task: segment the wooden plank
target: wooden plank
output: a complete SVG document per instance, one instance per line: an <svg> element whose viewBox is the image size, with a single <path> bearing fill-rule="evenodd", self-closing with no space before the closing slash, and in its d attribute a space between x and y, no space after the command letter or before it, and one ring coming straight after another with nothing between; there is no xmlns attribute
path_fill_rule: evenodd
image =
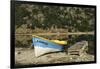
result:
<svg viewBox="0 0 100 69"><path fill-rule="evenodd" d="M88 42L86 41L81 41L83 42L79 42L68 48L68 53L69 55L73 54L74 55L75 54L76 56L76 54L80 56L80 55L84 53L85 49L88 45Z"/></svg>
<svg viewBox="0 0 100 69"><path fill-rule="evenodd" d="M69 48L69 50L73 50L84 49L87 45L88 47L88 45L87 41L81 41L83 42L78 42Z"/></svg>

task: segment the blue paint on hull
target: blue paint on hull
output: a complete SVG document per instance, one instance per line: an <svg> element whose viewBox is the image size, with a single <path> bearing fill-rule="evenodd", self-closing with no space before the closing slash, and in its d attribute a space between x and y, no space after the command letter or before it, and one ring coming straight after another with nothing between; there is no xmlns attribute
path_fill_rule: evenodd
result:
<svg viewBox="0 0 100 69"><path fill-rule="evenodd" d="M48 40L45 40L34 36L32 39L34 47L35 46L36 46L44 48L49 48L58 49L62 51L63 50L63 46L60 45L55 43Z"/></svg>

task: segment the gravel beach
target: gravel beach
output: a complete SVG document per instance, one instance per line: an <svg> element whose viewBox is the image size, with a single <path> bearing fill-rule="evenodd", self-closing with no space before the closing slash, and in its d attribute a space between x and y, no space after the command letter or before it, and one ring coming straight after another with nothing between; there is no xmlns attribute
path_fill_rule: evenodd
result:
<svg viewBox="0 0 100 69"><path fill-rule="evenodd" d="M15 48L15 65L23 65L38 64L45 64L60 63L66 63L75 62L90 61L94 61L94 55L86 54L80 56L76 55L69 55L64 52L59 52L46 54L42 56L38 57L35 57L34 50L35 49L25 48Z"/></svg>

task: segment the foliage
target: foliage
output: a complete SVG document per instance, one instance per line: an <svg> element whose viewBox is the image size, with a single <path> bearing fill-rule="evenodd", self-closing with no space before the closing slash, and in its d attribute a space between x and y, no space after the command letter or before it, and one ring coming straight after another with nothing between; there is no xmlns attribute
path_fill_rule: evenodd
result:
<svg viewBox="0 0 100 69"><path fill-rule="evenodd" d="M94 8L86 7L88 8L84 7L77 7L61 6L54 6L50 5L34 4L35 5L31 4L16 4L15 7L15 23L16 31L14 32L19 33L27 34L34 33L39 33L56 32L62 32L60 33L69 32L75 32L79 31L81 32L94 31L95 19L95 10ZM21 47L30 46L32 42L31 39L33 38L30 36L16 36L16 46ZM69 41L69 43L73 44L74 43L78 40L75 39L79 36L71 37L71 39ZM64 37L66 36L62 36L62 40L63 38ZM53 35L52 37L54 38ZM47 37L46 35L45 37Z"/></svg>
<svg viewBox="0 0 100 69"><path fill-rule="evenodd" d="M16 4L15 11L16 14L15 15L16 28L20 28L23 24L26 24L26 29L29 28L33 30L36 28L40 28L45 29L53 27L59 28L70 29L68 30L72 29L70 30L74 29L76 31L92 31L94 30L95 18L95 10L94 8L78 7L72 7L58 6L46 5L42 5L34 4L36 5L29 4L31 5L27 4Z"/></svg>

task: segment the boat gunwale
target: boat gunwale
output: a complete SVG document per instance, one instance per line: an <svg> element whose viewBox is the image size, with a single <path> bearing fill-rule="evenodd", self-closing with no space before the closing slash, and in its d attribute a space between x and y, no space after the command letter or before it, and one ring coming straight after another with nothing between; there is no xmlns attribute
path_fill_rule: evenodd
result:
<svg viewBox="0 0 100 69"><path fill-rule="evenodd" d="M34 35L31 36L35 37L40 38L40 39L47 40L47 41L55 43L59 45L66 45L68 43L65 44L57 43L51 40L38 36Z"/></svg>

